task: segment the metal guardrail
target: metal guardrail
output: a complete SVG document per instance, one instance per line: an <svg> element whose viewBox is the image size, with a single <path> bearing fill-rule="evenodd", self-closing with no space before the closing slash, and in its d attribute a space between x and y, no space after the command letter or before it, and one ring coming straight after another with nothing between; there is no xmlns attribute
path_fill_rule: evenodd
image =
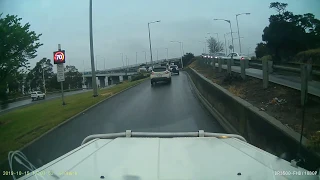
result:
<svg viewBox="0 0 320 180"><path fill-rule="evenodd" d="M234 134L212 133L205 132L202 130L197 131L199 132L172 132L174 133L168 132L133 132L130 130L126 130L126 132L119 133L101 134L90 135L83 140L81 144L82 145L92 140L97 139L114 139L120 137L128 137L126 138L134 137L151 137L166 138L185 137L207 137L226 138L235 138L245 142L247 142L244 137Z"/></svg>
<svg viewBox="0 0 320 180"><path fill-rule="evenodd" d="M291 67L283 65L277 65L273 64L272 67L275 70L279 70L291 72L298 73L300 74L301 73L301 69L299 68ZM255 66L262 67L262 61L258 60L249 60L249 66ZM313 71L312 69L311 74L316 76L320 76L320 71L314 70ZM241 60L233 59L234 64L240 65L240 61ZM227 60L231 60L228 58L222 58L223 60L223 64L227 64ZM208 60L212 60L214 59L203 58Z"/></svg>

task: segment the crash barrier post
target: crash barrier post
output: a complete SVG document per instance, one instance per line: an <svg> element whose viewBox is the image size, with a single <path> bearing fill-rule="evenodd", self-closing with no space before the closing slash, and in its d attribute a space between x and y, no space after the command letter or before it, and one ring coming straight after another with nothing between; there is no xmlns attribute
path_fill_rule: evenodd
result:
<svg viewBox="0 0 320 180"><path fill-rule="evenodd" d="M269 74L273 73L273 61L268 61L268 70Z"/></svg>
<svg viewBox="0 0 320 180"><path fill-rule="evenodd" d="M245 59L245 69L248 69L249 67L249 60L247 59Z"/></svg>
<svg viewBox="0 0 320 180"><path fill-rule="evenodd" d="M219 58L218 61L218 72L222 72L222 58Z"/></svg>
<svg viewBox="0 0 320 180"><path fill-rule="evenodd" d="M308 85L308 73L307 75L308 71L308 65L304 64L301 64L301 103L302 107L307 101Z"/></svg>
<svg viewBox="0 0 320 180"><path fill-rule="evenodd" d="M307 77L308 81L312 81L312 64L307 64Z"/></svg>
<svg viewBox="0 0 320 180"><path fill-rule="evenodd" d="M234 60L232 56L230 62L231 60L231 66L234 66Z"/></svg>
<svg viewBox="0 0 320 180"><path fill-rule="evenodd" d="M267 59L263 59L262 62L263 79L263 87L264 89L268 88L269 77L268 68L268 61Z"/></svg>
<svg viewBox="0 0 320 180"><path fill-rule="evenodd" d="M246 79L245 68L245 60L240 60L241 76L244 81Z"/></svg>
<svg viewBox="0 0 320 180"><path fill-rule="evenodd" d="M228 74L231 74L231 60L233 59L228 59L227 62L227 70Z"/></svg>

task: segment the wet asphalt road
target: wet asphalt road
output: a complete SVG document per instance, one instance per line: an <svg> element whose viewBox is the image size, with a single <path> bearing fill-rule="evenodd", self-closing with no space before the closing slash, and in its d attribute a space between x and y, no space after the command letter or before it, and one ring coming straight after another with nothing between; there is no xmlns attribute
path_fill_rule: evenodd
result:
<svg viewBox="0 0 320 180"><path fill-rule="evenodd" d="M223 129L211 115L202 106L193 93L186 73L180 73L180 75L172 76L172 84L161 84L151 87L149 80L118 95L104 102L53 131L22 151L36 167L43 165L57 158L79 146L85 137L92 134L123 132L126 130L150 132L171 132L178 131L182 132L191 131L197 131L201 129L208 132L216 132L225 133Z"/></svg>
<svg viewBox="0 0 320 180"><path fill-rule="evenodd" d="M61 97L61 93L57 93L55 94L50 94L46 96L46 99L42 100L32 101L31 98L19 101L14 102L7 104L4 108L0 108L0 114L2 114L10 111L11 110L18 108L23 107L27 105L31 105L36 103L40 103L45 101ZM66 92L65 91L64 96L68 96L85 92L90 91L91 90L78 90L80 91L76 91Z"/></svg>

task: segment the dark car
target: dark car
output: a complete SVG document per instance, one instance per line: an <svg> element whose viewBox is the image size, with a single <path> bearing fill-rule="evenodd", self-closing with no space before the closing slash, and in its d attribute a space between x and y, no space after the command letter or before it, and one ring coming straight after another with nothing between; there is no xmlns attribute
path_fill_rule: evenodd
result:
<svg viewBox="0 0 320 180"><path fill-rule="evenodd" d="M177 65L171 65L169 68L173 75L175 73L179 75L179 69Z"/></svg>

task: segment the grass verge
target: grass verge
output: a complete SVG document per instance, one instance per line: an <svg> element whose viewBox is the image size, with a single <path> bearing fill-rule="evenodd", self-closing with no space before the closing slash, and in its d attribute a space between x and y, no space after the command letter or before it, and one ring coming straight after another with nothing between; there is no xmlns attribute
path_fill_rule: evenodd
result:
<svg viewBox="0 0 320 180"><path fill-rule="evenodd" d="M0 116L0 162L3 162L6 158L9 151L19 149L36 138L68 119L89 107L129 87L136 85L145 80L145 79L129 82L124 82L111 88L98 90L99 96L94 98L92 96L92 91L65 97L66 106L62 106L61 98L51 100L9 112Z"/></svg>

